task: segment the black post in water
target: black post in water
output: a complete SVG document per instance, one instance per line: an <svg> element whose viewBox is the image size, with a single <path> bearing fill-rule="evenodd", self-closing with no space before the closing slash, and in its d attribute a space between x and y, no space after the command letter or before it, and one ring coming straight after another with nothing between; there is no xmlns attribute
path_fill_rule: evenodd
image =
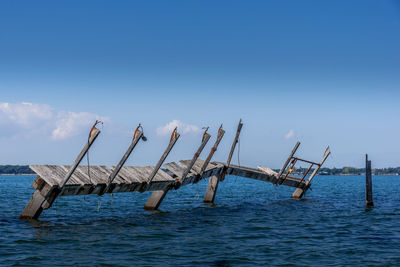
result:
<svg viewBox="0 0 400 267"><path fill-rule="evenodd" d="M366 206L374 206L374 204L372 196L372 177L371 162L372 161L368 160L368 156L366 153L366 192L365 190L366 196L365 194L366 200Z"/></svg>

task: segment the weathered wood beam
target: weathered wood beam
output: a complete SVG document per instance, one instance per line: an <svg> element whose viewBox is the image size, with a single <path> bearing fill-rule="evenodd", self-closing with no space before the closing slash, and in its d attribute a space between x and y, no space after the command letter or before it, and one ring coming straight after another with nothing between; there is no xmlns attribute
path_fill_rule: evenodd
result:
<svg viewBox="0 0 400 267"><path fill-rule="evenodd" d="M148 184L150 184L160 168L163 163L172 149L178 139L180 135L181 134L177 133L177 128L175 128L172 133L171 136L169 144L165 151L158 162L154 168L152 172L148 178Z"/></svg>
<svg viewBox="0 0 400 267"><path fill-rule="evenodd" d="M75 170L78 166L88 151L91 146L94 142L100 133L100 129L99 131L94 124L92 128L89 136L88 141L76 159L66 175L60 185L61 191L71 177Z"/></svg>
<svg viewBox="0 0 400 267"><path fill-rule="evenodd" d="M180 135L177 132L177 128L175 128L171 134L170 143L150 175L147 183L143 188L142 190L148 190L150 186L151 188L153 178L154 178L163 163L175 144L178 139ZM144 207L144 209L149 210L156 210L159 206L168 192L169 190L169 185L168 187L164 187L162 190L158 190L154 191L146 203Z"/></svg>
<svg viewBox="0 0 400 267"><path fill-rule="evenodd" d="M40 215L44 209L50 208L53 203L58 196L62 191L65 186L89 149L100 133L96 126L100 121L96 121L92 127L89 136L88 141L83 149L78 156L68 172L62 181L59 186L55 185L52 186L44 182L43 188L34 192L32 197L23 211L20 216L20 219L37 219Z"/></svg>
<svg viewBox="0 0 400 267"><path fill-rule="evenodd" d="M154 211L152 210L157 210L169 190L170 189L165 189L161 190L153 191L151 195L147 201L144 207L145 210Z"/></svg>
<svg viewBox="0 0 400 267"><path fill-rule="evenodd" d="M300 143L298 140L291 152L289 156L283 166L280 170L278 174L278 178L277 183L281 184L283 179L281 179L281 177L283 173L287 167L287 166L297 150L300 144Z"/></svg>
<svg viewBox="0 0 400 267"><path fill-rule="evenodd" d="M193 157L191 161L180 178L179 181L180 183L184 183L183 182L188 174L189 174L193 166L200 155L205 146L209 140L211 136L207 132L207 130L206 129L203 135L202 141L199 147Z"/></svg>
<svg viewBox="0 0 400 267"><path fill-rule="evenodd" d="M223 137L225 132L222 128L222 125L221 125L218 131L217 139L216 140L213 146L202 167L200 172L200 176L202 175L205 169L206 169L214 154L217 149L218 146Z"/></svg>
<svg viewBox="0 0 400 267"><path fill-rule="evenodd" d="M135 131L133 139L130 145L118 164L114 169L112 173L110 174L109 181L105 189L100 191L97 195L102 195L109 190L110 186L127 160L131 154L133 150L143 135L143 132L139 130L139 127L141 127L140 123L139 125Z"/></svg>
<svg viewBox="0 0 400 267"><path fill-rule="evenodd" d="M299 199L301 199L308 188L310 187L312 179L313 179L326 160L330 154L329 147L325 150L323 157L321 161L314 170L307 181L306 180L305 187L303 188L297 188L292 195L292 198Z"/></svg>
<svg viewBox="0 0 400 267"><path fill-rule="evenodd" d="M209 181L203 201L205 203L214 203L215 198L218 187L219 181L223 181L227 172L228 167L229 168L232 157L237 143L238 143L239 137L243 124L241 119L240 118L238 125L235 137L233 142L231 148L226 164L219 174L210 178ZM221 139L224 133L223 131Z"/></svg>
<svg viewBox="0 0 400 267"><path fill-rule="evenodd" d="M240 118L238 125L235 137L233 142L231 148L227 161L225 165L226 169L223 172L220 178L220 181L223 181L225 178L226 174L226 170L230 165L231 160L237 144L239 140L239 136L243 125L242 121Z"/></svg>

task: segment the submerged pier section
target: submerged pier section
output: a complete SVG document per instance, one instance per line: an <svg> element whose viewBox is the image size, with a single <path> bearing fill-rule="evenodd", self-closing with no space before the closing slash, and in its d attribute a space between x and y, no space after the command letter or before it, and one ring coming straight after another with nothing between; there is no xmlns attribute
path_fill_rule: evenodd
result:
<svg viewBox="0 0 400 267"><path fill-rule="evenodd" d="M20 215L20 219L37 219L41 214L43 210L50 208L57 197L94 194L101 195L108 193L135 192L153 191L144 208L148 210L156 210L170 190L176 190L183 186L196 183L203 179L210 178L204 199L204 203L213 203L215 198L219 182L223 181L226 175L239 176L272 183L276 185L283 185L296 188L292 197L300 199L309 188L312 180L330 153L327 149L321 162L317 163L297 158L294 155L300 143L297 144L279 173L264 167L252 168L234 165L230 164L243 125L241 119L226 163L218 162L210 162L225 132L221 126L218 131L216 140L205 160L198 158L211 137L205 129L200 145L192 159L175 162L163 163L179 137L176 127L172 133L170 141L165 151L155 166L123 166L137 144L141 140L146 140L140 125L136 128L132 142L119 163L115 166L110 167L102 166L78 166L101 131L96 128L97 121L93 126L90 132L87 143L75 161L71 166L63 165L31 165L30 168L38 175L31 186L35 189L31 199ZM304 161L312 164L307 172L300 177L291 174L297 161ZM309 177L307 176L313 165L317 166Z"/></svg>

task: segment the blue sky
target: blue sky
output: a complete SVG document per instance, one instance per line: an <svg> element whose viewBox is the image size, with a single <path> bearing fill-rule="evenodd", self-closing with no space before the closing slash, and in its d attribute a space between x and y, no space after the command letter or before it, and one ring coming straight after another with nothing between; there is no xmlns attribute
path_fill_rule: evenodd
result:
<svg viewBox="0 0 400 267"><path fill-rule="evenodd" d="M190 158L201 140L200 127L209 126L214 138L221 122L227 132L215 156L215 160L226 160L239 117L244 120L240 151L240 164L280 168L297 139L303 142L298 154L310 159L319 160L326 146L330 145L332 154L325 166L363 166L365 152L369 153L375 167L400 166L400 132L400 1L34 1L2 1L0 7L0 164L60 163L69 165L85 142L90 124L98 117L105 121L101 135L90 154L92 164L111 165L117 163L128 146L134 128L141 121L149 141L138 146L127 164L154 165L166 146L169 138L160 128L175 120L184 126L191 125L178 142L168 160ZM213 137L205 150L206 154L214 141Z"/></svg>

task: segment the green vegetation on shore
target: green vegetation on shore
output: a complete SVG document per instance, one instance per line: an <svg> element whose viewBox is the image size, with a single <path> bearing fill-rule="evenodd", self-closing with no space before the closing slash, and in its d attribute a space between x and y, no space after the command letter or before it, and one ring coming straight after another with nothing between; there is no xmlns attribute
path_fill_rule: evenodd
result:
<svg viewBox="0 0 400 267"><path fill-rule="evenodd" d="M26 165L0 165L0 174L36 174Z"/></svg>
<svg viewBox="0 0 400 267"><path fill-rule="evenodd" d="M318 174L321 175L358 175L365 174L365 168L345 167L341 168L322 168L320 169ZM393 168L391 167L389 168L376 168L372 169L372 173L376 175L399 175L400 173L400 167ZM305 168L297 168L292 172L295 174L303 174L308 170ZM314 169L313 169L309 172L311 173ZM278 172L280 171L278 170L274 170Z"/></svg>

